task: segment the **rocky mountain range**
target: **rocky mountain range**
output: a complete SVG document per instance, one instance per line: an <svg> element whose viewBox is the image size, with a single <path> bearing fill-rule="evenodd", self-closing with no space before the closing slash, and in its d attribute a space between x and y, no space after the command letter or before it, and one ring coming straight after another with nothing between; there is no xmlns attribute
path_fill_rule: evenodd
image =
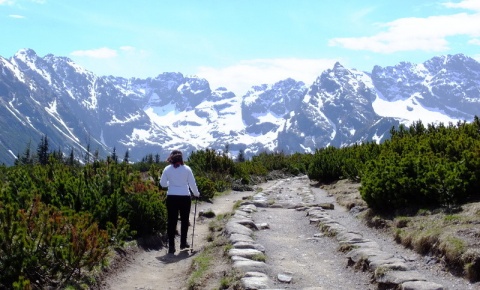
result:
<svg viewBox="0 0 480 290"><path fill-rule="evenodd" d="M323 72L312 85L291 79L280 80L276 83L254 86L242 97L223 87L211 89L208 80L179 73L162 73L155 77L146 79L99 76L81 67L68 58L51 55L40 57L32 49L22 49L9 59L0 57L0 163L9 165L29 147L34 152L43 136L47 136L50 150L60 150L67 154L73 152L79 160L96 151L102 157L112 154L113 150L121 157L128 151L131 161L137 161L149 154L159 154L163 160L172 149L180 149L186 152L207 148L224 151L227 147L234 157L241 149L247 157L261 152L311 152L326 146L343 146L366 141L380 142L388 137L391 127L420 120L425 123L471 121L480 110L480 62L462 54L435 57L421 64L403 62L391 67L375 66L370 73L347 68L338 63Z"/></svg>

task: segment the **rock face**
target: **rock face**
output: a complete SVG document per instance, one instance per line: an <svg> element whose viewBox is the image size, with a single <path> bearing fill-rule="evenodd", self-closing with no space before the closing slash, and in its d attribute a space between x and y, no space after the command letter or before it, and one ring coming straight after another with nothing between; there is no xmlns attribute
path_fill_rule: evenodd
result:
<svg viewBox="0 0 480 290"><path fill-rule="evenodd" d="M131 161L137 161L149 154L159 154L162 159L173 149L188 151L210 148L224 151L227 146L233 157L242 151L246 157L263 152L281 151L286 153L311 152L329 145L342 146L367 141L379 142L388 138L391 127L420 120L425 123L463 120L471 121L480 109L480 63L462 54L435 57L421 64L404 62L392 67L375 66L370 73L344 67L339 62L319 76L312 85L291 79L281 80L276 83L254 86L243 96L237 96L226 88L211 89L207 80L178 73L167 72L148 79L99 76L80 67L68 58L51 55L40 57L32 49L23 49L7 60L0 56L0 124L2 131L0 138L0 163L12 164L17 156L23 153L30 141L33 150L43 135L47 136L51 150L61 149L66 155L72 151L80 161L97 151L103 158L115 151L120 157L128 150Z"/></svg>

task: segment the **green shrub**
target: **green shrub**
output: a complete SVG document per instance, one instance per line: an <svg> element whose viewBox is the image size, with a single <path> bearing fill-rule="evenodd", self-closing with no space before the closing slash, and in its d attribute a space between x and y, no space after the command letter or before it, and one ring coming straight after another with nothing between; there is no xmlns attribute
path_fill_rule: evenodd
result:
<svg viewBox="0 0 480 290"><path fill-rule="evenodd" d="M215 190L215 183L211 181L211 180L201 176L197 177L196 178L196 183L201 195L200 198L203 200L211 200L214 196L216 191Z"/></svg>

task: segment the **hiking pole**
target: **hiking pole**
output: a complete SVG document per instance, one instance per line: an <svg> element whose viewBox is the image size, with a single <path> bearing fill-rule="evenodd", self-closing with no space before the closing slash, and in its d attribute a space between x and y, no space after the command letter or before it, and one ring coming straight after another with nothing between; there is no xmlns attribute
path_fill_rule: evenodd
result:
<svg viewBox="0 0 480 290"><path fill-rule="evenodd" d="M198 198L196 198L194 197L195 202L194 213L194 220L192 232L192 238L191 249L191 253L193 253L194 238L195 224L196 220L196 216L197 208Z"/></svg>

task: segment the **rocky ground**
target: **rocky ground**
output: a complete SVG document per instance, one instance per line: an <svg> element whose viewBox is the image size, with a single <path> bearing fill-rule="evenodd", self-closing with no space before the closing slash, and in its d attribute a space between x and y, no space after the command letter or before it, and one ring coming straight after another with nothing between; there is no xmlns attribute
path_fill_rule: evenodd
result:
<svg viewBox="0 0 480 290"><path fill-rule="evenodd" d="M323 188L313 186L306 176L273 180L260 185L258 191L244 192L233 192L215 199L213 204L199 203L197 212L211 210L217 214L231 212L236 201L243 200L243 205L236 209L226 227L225 234L233 245L225 257L223 250L217 251L218 257L211 267L216 268L199 289L219 289L219 273L226 273L230 267L237 271L244 289L392 289L397 286L406 289L480 289L480 283L473 284L462 278L451 275L433 257L424 257L396 243L389 233L367 227L355 214L337 203L337 196L331 192L336 191L354 193L352 200L358 199L358 186L345 182ZM136 251L136 255L125 255L123 265L106 278L102 284L101 289L187 289L193 260L208 245L209 219L197 219L193 251L178 252L168 256L164 248L153 248Z"/></svg>

